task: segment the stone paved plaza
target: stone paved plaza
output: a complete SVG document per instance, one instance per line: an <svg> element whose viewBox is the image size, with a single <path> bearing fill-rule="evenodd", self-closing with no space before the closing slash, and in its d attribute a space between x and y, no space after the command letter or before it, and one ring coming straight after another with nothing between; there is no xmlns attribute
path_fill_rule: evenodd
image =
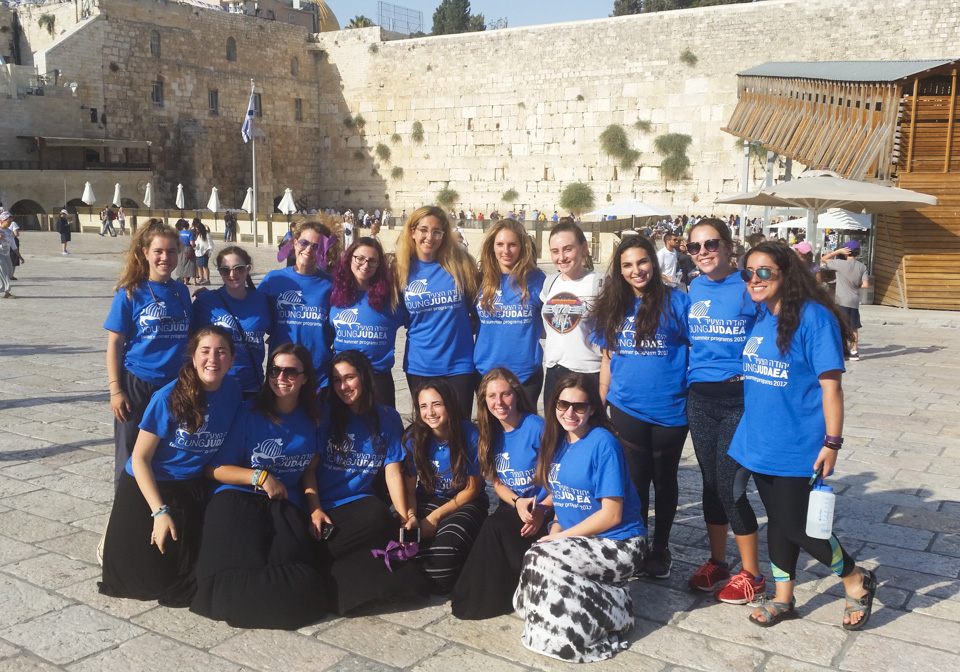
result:
<svg viewBox="0 0 960 672"><path fill-rule="evenodd" d="M241 630L152 603L104 598L98 594L95 549L111 508L113 447L104 358L106 338L102 329L125 240L75 234L70 257L61 256L57 234L25 232L22 240L27 263L18 272L14 300L0 301L3 343L0 347L0 669L5 670L337 670L550 670L572 667L526 651L519 642L522 621L512 616L479 622L457 621L443 599L384 603L351 618L330 618L298 632ZM840 581L803 555L797 597L802 619L764 630L747 623L749 608L725 605L686 590L686 579L708 555L699 502L700 475L689 444L680 468L681 503L671 542L675 560L673 575L663 582L632 581L637 621L628 650L590 670L812 671L817 670L957 670L960 660L960 315L866 306L860 362L851 363L846 379L845 445L833 483L839 493L836 528L846 548L868 567L879 567L878 605L867 631L849 634L840 627L842 606ZM255 251L256 277L276 266L275 248ZM404 383L399 381L401 412L409 406Z"/></svg>

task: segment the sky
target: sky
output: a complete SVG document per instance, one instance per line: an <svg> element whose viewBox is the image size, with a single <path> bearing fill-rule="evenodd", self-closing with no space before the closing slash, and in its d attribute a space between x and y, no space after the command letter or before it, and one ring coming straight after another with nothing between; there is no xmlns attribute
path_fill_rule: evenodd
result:
<svg viewBox="0 0 960 672"><path fill-rule="evenodd" d="M515 27L607 17L612 12L613 0L471 0L471 13L483 15L488 24L505 17L510 27ZM378 0L325 0L336 16L342 27L346 26L354 16L363 15L378 22ZM424 32L431 32L433 14L441 0L395 0L392 4L423 12Z"/></svg>

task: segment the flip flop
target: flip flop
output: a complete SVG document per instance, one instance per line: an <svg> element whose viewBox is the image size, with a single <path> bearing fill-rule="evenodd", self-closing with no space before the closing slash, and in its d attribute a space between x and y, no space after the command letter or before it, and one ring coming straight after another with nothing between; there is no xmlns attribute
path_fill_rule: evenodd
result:
<svg viewBox="0 0 960 672"><path fill-rule="evenodd" d="M782 621L798 619L800 616L795 607L796 601L794 597L788 602L784 602L770 601L761 603L756 607L763 611L766 621L759 621L751 614L748 618L754 624L760 627L771 627Z"/></svg>
<svg viewBox="0 0 960 672"><path fill-rule="evenodd" d="M863 614L862 618L855 623L841 623L844 629L850 631L854 631L862 629L869 620L872 613L872 606L874 597L878 586L878 582L875 573L869 570L862 568L862 587L868 591L866 595L857 598L845 593L845 598L850 606L846 606L844 610L844 616L849 616L853 613L862 612Z"/></svg>

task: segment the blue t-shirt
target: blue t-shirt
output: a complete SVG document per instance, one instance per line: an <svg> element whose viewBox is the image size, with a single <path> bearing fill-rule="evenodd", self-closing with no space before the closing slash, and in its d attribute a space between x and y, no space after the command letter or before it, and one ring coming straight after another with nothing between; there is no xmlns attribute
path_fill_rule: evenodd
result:
<svg viewBox="0 0 960 672"><path fill-rule="evenodd" d="M193 321L195 330L210 324L222 327L231 334L235 348L235 358L234 365L229 373L236 377L243 391L257 391L264 381L263 364L265 357L265 338L270 326L270 315L267 299L263 293L248 288L246 298L242 301L229 296L224 288L213 291L202 292L196 299L193 305ZM243 339L244 333L246 337L246 345ZM224 305L225 300L230 310ZM255 359L251 360L250 352Z"/></svg>
<svg viewBox="0 0 960 672"><path fill-rule="evenodd" d="M352 307L340 308L332 306L330 310L330 321L335 332L334 351L338 353L348 350L357 350L364 353L370 360L376 373L390 372L395 362L395 352L396 333L406 320L405 308L400 303L395 311L386 306L383 307L383 312L379 312L370 307L367 292L358 292L358 301Z"/></svg>
<svg viewBox="0 0 960 672"><path fill-rule="evenodd" d="M344 465L335 461L330 449L330 428L328 418L321 424L319 445L321 458L316 470L321 507L328 510L366 496L375 496L373 488L375 477L386 464L402 462L404 455L401 443L403 425L400 416L395 410L376 403L375 409L379 417L378 451L373 448L370 428L362 417L348 411L350 417L345 432L351 447Z"/></svg>
<svg viewBox="0 0 960 672"><path fill-rule="evenodd" d="M310 351L320 387L325 387L328 373L327 365L332 357L333 330L328 321L332 288L332 278L321 269L312 275L304 275L296 272L294 266L269 272L260 283L259 290L266 295L271 313L272 322L269 334L269 343L271 350L285 343L291 342L301 344Z"/></svg>
<svg viewBox="0 0 960 672"><path fill-rule="evenodd" d="M197 432L190 434L178 424L170 412L170 400L176 381L172 381L153 394L138 428L161 437L150 464L156 481L172 481L185 480L202 477L205 466L219 450L232 425L242 399L239 384L232 378L226 376L218 390L206 393L207 407L203 422ZM133 477L132 457L126 463L126 472Z"/></svg>
<svg viewBox="0 0 960 672"><path fill-rule="evenodd" d="M403 294L404 303L408 314L407 335L403 368L406 373L421 376L452 376L474 372L473 354L474 342L469 310L465 302L463 293L457 288L453 277L437 263L412 259L410 267L409 279Z"/></svg>
<svg viewBox="0 0 960 672"><path fill-rule="evenodd" d="M188 230L182 230L178 232L178 236L181 244L184 247L191 247L192 244L195 238L194 234L191 230L187 229Z"/></svg>
<svg viewBox="0 0 960 672"><path fill-rule="evenodd" d="M549 480L557 522L567 531L601 509L600 498L615 497L624 499L621 523L596 536L617 540L623 540L647 533L641 517L641 504L635 488L630 478L622 447L612 433L602 428L595 427L576 443L570 444L564 439L557 450L551 465Z"/></svg>
<svg viewBox="0 0 960 672"><path fill-rule="evenodd" d="M224 444L209 464L213 467L232 465L253 469L263 468L286 487L289 500L298 506L303 506L303 490L299 482L302 474L318 450L318 428L299 406L289 415L280 415L281 424L275 424L259 413L252 411L254 399L243 403ZM214 492L233 489L265 495L263 491L255 491L252 485L239 485L220 484Z"/></svg>
<svg viewBox="0 0 960 672"><path fill-rule="evenodd" d="M162 283L145 280L128 298L125 288L121 288L115 295L109 312L104 324L105 329L124 335L124 367L139 378L151 384L161 386L176 378L185 359L191 316L190 294L188 288L182 283L172 280Z"/></svg>
<svg viewBox="0 0 960 672"><path fill-rule="evenodd" d="M686 316L690 306L690 299L682 291L670 290L668 310L662 318L654 339L644 343L641 351L637 352L635 345L635 321L642 299L636 299L632 310L621 325L615 349L606 344L602 334L594 332L593 340L601 347L611 351L610 372L611 381L606 401L628 414L650 423L668 427L679 427L687 424L685 409L687 390L686 380L688 343Z"/></svg>
<svg viewBox="0 0 960 672"><path fill-rule="evenodd" d="M500 365L513 372L521 381L525 381L542 367L543 351L540 342L542 324L540 312L543 304L540 295L546 276L540 269L534 269L527 276L528 297L525 305L522 300L522 293L515 285L509 274L502 274L500 288L494 298L492 315L482 308L479 298L476 304L479 324L474 353L474 365L482 375Z"/></svg>
<svg viewBox="0 0 960 672"><path fill-rule="evenodd" d="M792 339L787 355L781 355L777 343L777 316L769 313L762 304L760 314L743 350L744 396L745 410L727 453L746 468L758 473L777 476L809 477L813 472L813 465L822 447L826 430L819 375L832 370L844 371L842 340L838 323L830 311L816 302L807 301L802 308L800 324Z"/></svg>
<svg viewBox="0 0 960 672"><path fill-rule="evenodd" d="M544 419L534 414L526 414L519 425L512 432L497 432L491 446L494 457L495 468L500 482L511 489L520 497L530 497L540 489L533 482L538 459L540 443L545 424Z"/></svg>
<svg viewBox="0 0 960 672"><path fill-rule="evenodd" d="M449 499L455 497L462 489L454 489L449 449L447 443L441 443L431 436L428 448L428 461L432 462L434 473L434 489L432 494ZM461 424L461 431L465 439L466 465L466 476L480 476L478 457L478 445L479 431L471 421L463 420ZM412 446L409 441L404 447L406 453L411 455L409 462L411 474L416 475L416 467L412 457ZM417 489L417 494L424 496L430 495L419 483Z"/></svg>
<svg viewBox="0 0 960 672"><path fill-rule="evenodd" d="M691 345L689 360L688 383L720 382L741 374L743 370L741 358L744 344L756 320L756 305L749 296L745 282L736 271L720 281L712 281L703 274L691 282L689 293L691 305L687 315L688 331Z"/></svg>

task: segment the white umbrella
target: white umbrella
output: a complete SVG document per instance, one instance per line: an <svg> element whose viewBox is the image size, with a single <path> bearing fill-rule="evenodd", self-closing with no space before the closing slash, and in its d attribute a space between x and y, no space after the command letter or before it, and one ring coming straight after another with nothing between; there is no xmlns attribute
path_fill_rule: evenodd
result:
<svg viewBox="0 0 960 672"><path fill-rule="evenodd" d="M213 187L210 197L207 204L207 209L213 212L217 212L222 210L218 195L218 191L216 187Z"/></svg>
<svg viewBox="0 0 960 672"><path fill-rule="evenodd" d="M120 188L120 183L115 183L115 189L112 204L118 207L122 206L121 205Z"/></svg>
<svg viewBox="0 0 960 672"><path fill-rule="evenodd" d="M144 207L148 209L153 209L153 192L151 183L147 183L143 199Z"/></svg>
<svg viewBox="0 0 960 672"><path fill-rule="evenodd" d="M297 208L293 198L292 190L288 188L285 191L284 195L278 206L279 211L284 214L289 215L296 214Z"/></svg>
<svg viewBox="0 0 960 672"><path fill-rule="evenodd" d="M253 189L248 187L241 209L242 210L249 213L252 209L253 193Z"/></svg>
<svg viewBox="0 0 960 672"><path fill-rule="evenodd" d="M183 210L184 208L184 202L183 185L178 183L175 204L178 209Z"/></svg>
<svg viewBox="0 0 960 672"><path fill-rule="evenodd" d="M81 200L88 205L93 205L97 202L90 182L86 182Z"/></svg>
<svg viewBox="0 0 960 672"><path fill-rule="evenodd" d="M587 215L604 216L611 216L619 218L633 216L638 218L651 217L661 217L672 216L679 213L673 211L651 205L637 199L633 199L587 213Z"/></svg>
<svg viewBox="0 0 960 672"><path fill-rule="evenodd" d="M856 214L844 209L832 209L819 216L818 225L822 229L865 231L870 230L872 216L865 214ZM809 216L797 219L787 220L770 227L777 229L807 228L809 223Z"/></svg>

